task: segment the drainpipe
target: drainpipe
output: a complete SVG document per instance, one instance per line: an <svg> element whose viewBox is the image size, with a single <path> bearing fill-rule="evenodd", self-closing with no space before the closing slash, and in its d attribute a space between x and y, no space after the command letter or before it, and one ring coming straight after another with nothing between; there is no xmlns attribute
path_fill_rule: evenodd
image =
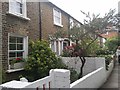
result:
<svg viewBox="0 0 120 90"><path fill-rule="evenodd" d="M38 2L39 4L39 36L40 34L39 38L41 41L42 37L42 33L41 20L41 6L40 2Z"/></svg>

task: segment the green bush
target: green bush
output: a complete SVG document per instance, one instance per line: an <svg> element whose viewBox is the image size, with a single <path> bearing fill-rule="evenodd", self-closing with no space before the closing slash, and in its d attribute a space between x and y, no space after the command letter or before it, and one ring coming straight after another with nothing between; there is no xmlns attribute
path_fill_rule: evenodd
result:
<svg viewBox="0 0 120 90"><path fill-rule="evenodd" d="M27 76L27 78L31 80L35 80L46 76L49 74L49 70L51 69L58 68L65 68L65 66L60 64L62 64L62 63L59 58L56 57L55 52L54 54L50 48L49 49L49 44L45 41L36 41L34 42L30 42L29 47L30 52L29 53L28 58L25 69L26 70L26 74L30 76Z"/></svg>
<svg viewBox="0 0 120 90"><path fill-rule="evenodd" d="M108 55L113 53L107 49L100 49L96 51L96 55Z"/></svg>
<svg viewBox="0 0 120 90"><path fill-rule="evenodd" d="M110 63L113 59L111 55L98 55L101 57L105 57L106 70L109 70L109 65Z"/></svg>
<svg viewBox="0 0 120 90"><path fill-rule="evenodd" d="M78 80L78 74L73 68L69 68L70 72L70 79L71 83L72 83L77 80Z"/></svg>
<svg viewBox="0 0 120 90"><path fill-rule="evenodd" d="M107 48L114 53L115 53L118 46L120 46L120 36L118 35L117 37L111 38L107 40L105 44L107 46L105 47L109 47Z"/></svg>
<svg viewBox="0 0 120 90"><path fill-rule="evenodd" d="M61 69L69 69L71 73L71 82L75 81L77 78L77 76L75 70L69 68L62 62L61 58L57 57L56 56L54 52L51 52L53 51L49 48L49 44L45 41L38 41L34 42L30 42L29 47L30 53L29 51L28 60L26 62L25 71L25 75L21 75L25 77L30 81L33 81L44 77L49 75L49 71L52 69L56 69L54 68Z"/></svg>

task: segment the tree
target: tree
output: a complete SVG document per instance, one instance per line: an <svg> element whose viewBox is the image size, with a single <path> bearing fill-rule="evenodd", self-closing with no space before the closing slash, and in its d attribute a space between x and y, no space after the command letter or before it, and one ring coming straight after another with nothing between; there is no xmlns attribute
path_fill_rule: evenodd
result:
<svg viewBox="0 0 120 90"><path fill-rule="evenodd" d="M114 17L115 10L111 10L107 13L106 13L104 17L100 17L100 14L96 15L94 13L91 17L90 14L91 13L86 13L82 11L81 12L86 16L86 20L85 18L84 21L83 25L79 26L81 27L75 26L68 31L68 38L74 42L75 42L75 46L74 44L73 47L71 50L70 55L72 56L79 57L82 63L82 65L80 67L80 72L79 77L80 79L83 75L83 68L85 64L86 60L85 57L88 56L87 50L90 48L93 43L97 42L98 37L101 37L101 34L106 32L106 27L109 25L113 25L116 23L112 21L115 21L115 15ZM56 34L54 35L52 36L55 37L53 36L57 37L59 36L54 36L56 35L58 34ZM61 36L60 35L60 31L58 35Z"/></svg>
<svg viewBox="0 0 120 90"><path fill-rule="evenodd" d="M115 53L117 48L118 48L119 45L120 47L120 36L116 37L115 37L107 40L105 44L109 50L113 52L114 53Z"/></svg>
<svg viewBox="0 0 120 90"><path fill-rule="evenodd" d="M82 63L81 67L80 68L80 72L79 77L80 79L83 75L83 68L85 64L86 61L85 56L87 56L87 51L89 47L90 49L90 46L99 38L97 37L101 37L101 34L106 32L106 27L109 25L113 25L114 22L113 21L114 19L112 18L116 18L114 16L115 10L111 10L106 14L105 15L102 19L99 15L97 15L93 14L91 18L90 13L86 13L82 11L81 11L86 17L85 21L84 19L84 24L79 27L74 26L70 31L69 29L69 37L72 41L76 42L76 47L75 45L73 52L71 53L74 53L73 56L79 57ZM89 38L90 42L88 42L84 41L88 38ZM81 44L85 43L85 46Z"/></svg>

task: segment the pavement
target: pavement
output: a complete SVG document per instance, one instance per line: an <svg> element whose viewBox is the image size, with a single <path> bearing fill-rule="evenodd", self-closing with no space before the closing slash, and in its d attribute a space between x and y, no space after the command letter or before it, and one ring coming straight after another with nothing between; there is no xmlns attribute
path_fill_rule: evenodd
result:
<svg viewBox="0 0 120 90"><path fill-rule="evenodd" d="M107 80L101 87L102 88L97 89L100 90L106 90L104 89L113 90L120 90L120 79L119 81L120 75L120 68L119 70L120 66L118 62L116 62L112 72Z"/></svg>

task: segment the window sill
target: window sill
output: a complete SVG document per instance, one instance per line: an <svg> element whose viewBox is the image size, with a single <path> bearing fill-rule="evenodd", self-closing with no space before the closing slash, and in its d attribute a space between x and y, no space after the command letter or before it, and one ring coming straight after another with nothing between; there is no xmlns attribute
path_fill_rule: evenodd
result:
<svg viewBox="0 0 120 90"><path fill-rule="evenodd" d="M60 27L63 27L63 25L55 23L53 24Z"/></svg>
<svg viewBox="0 0 120 90"><path fill-rule="evenodd" d="M12 69L5 71L8 73L16 72L17 71L21 71L25 69L23 68L19 68L21 69Z"/></svg>
<svg viewBox="0 0 120 90"><path fill-rule="evenodd" d="M29 22L30 18L23 16L23 15L10 12L7 12L7 14L14 16L15 16L22 19L27 20L28 20Z"/></svg>

